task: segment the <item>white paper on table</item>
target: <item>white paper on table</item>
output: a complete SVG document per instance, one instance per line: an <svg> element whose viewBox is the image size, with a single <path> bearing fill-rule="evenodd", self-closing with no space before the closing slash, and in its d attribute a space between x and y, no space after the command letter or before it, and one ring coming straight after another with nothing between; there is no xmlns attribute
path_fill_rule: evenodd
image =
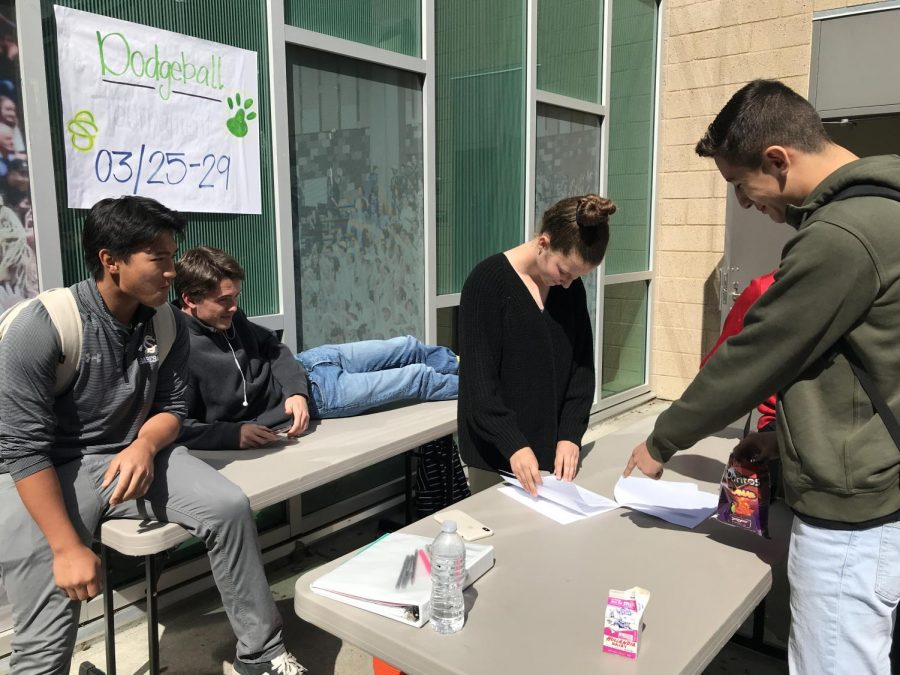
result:
<svg viewBox="0 0 900 675"><path fill-rule="evenodd" d="M506 485L499 488L500 493L510 497L516 501L551 519L560 524L564 525L587 518L588 516L572 511L550 501L537 497L533 497L522 489L511 485Z"/></svg>
<svg viewBox="0 0 900 675"><path fill-rule="evenodd" d="M554 475L542 477L543 485L538 485L538 497L533 497L525 491L518 479L503 476L509 487L500 488L501 492L563 524L613 510L619 506L614 501L576 485L575 483L557 480Z"/></svg>
<svg viewBox="0 0 900 675"><path fill-rule="evenodd" d="M693 529L715 512L718 502L718 495L701 491L695 483L687 483L667 481L659 481L646 478L630 477L619 479L614 490L615 498L618 504L662 519L677 525Z"/></svg>

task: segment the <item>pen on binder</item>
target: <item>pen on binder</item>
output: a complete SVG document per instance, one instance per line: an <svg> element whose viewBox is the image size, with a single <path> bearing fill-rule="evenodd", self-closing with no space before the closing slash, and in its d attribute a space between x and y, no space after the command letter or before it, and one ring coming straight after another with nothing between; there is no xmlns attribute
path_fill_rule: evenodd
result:
<svg viewBox="0 0 900 675"><path fill-rule="evenodd" d="M414 580L415 572L416 556L415 553L405 556L397 581L395 585L395 589L403 588L405 587Z"/></svg>
<svg viewBox="0 0 900 675"><path fill-rule="evenodd" d="M422 562L426 573L429 575L431 574L431 566L430 561L428 555L424 549L418 549L418 555Z"/></svg>
<svg viewBox="0 0 900 675"><path fill-rule="evenodd" d="M408 565L408 556L404 558L397 580L395 584L395 589L398 589L402 587L404 583L407 569Z"/></svg>

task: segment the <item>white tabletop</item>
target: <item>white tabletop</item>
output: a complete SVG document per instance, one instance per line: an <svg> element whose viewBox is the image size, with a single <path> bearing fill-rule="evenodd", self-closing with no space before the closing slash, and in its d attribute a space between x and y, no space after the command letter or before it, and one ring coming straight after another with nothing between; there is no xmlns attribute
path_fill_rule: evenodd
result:
<svg viewBox="0 0 900 675"><path fill-rule="evenodd" d="M309 589L309 583L342 562L342 558L304 574L296 584L295 609L300 617L414 675L526 673L645 673L649 675L701 672L771 588L771 564L785 556L791 515L782 503L770 512L771 541L710 520L691 531L642 514L621 509L563 526L490 489L455 505L493 529L496 534L479 542L495 545L496 566L466 591L467 621L460 633L438 637L427 624L419 629L315 595ZM645 627L637 661L602 653L603 621L608 590L646 587L652 595L644 616ZM647 419L593 443L576 483L609 497L634 445L647 437L654 419ZM736 440L725 433L676 456L667 466L664 479L696 481L702 490L716 492L728 453ZM402 531L436 536L439 524L429 517Z"/></svg>

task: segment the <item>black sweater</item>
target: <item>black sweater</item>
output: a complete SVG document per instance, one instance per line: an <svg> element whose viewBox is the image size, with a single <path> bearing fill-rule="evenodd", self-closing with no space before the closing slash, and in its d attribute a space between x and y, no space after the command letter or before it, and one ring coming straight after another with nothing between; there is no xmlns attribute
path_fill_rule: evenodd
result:
<svg viewBox="0 0 900 675"><path fill-rule="evenodd" d="M186 315L190 336L190 354L187 393L187 418L184 422L179 441L190 448L214 450L239 448L240 426L244 423L254 423L271 427L289 420L283 409L285 399L296 394L307 396L307 378L305 369L294 357L289 348L280 342L273 332L252 322L240 310L235 314L231 330L224 333ZM242 373L246 381L247 406L243 406L244 388Z"/></svg>
<svg viewBox="0 0 900 675"><path fill-rule="evenodd" d="M526 446L532 448L542 470L553 471L557 441L567 440L579 445L586 429L594 392L593 339L584 286L579 278L567 290L559 286L550 288L543 313L505 255L497 254L481 262L471 273L463 286L459 317L460 361L460 389L458 403L458 419L461 456L466 463L477 468L510 471L509 459L514 452Z"/></svg>

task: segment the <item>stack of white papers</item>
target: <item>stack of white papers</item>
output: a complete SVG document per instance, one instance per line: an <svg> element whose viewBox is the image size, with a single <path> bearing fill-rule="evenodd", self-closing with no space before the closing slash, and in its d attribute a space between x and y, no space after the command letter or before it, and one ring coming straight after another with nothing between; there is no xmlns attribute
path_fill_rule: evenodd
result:
<svg viewBox="0 0 900 675"><path fill-rule="evenodd" d="M578 486L573 482L558 481L554 475L542 477L543 484L538 486L538 497L532 497L514 477L502 476L509 485L499 488L501 492L543 514L561 524L566 524L615 509L619 506L616 502Z"/></svg>
<svg viewBox="0 0 900 675"><path fill-rule="evenodd" d="M633 509L662 519L677 525L693 529L715 512L719 495L700 491L696 483L664 481L633 477L619 479L614 491L615 501L585 489L572 482L560 481L551 475L542 477L543 484L538 486L538 497L532 497L514 477L502 476L508 485L498 489L504 494L561 524L565 524L610 511L621 506Z"/></svg>
<svg viewBox="0 0 900 675"><path fill-rule="evenodd" d="M631 476L627 478L620 478L615 486L614 495L618 504L662 519L675 524L693 529L715 512L718 502L718 495L700 491L696 483L688 483L656 480Z"/></svg>

